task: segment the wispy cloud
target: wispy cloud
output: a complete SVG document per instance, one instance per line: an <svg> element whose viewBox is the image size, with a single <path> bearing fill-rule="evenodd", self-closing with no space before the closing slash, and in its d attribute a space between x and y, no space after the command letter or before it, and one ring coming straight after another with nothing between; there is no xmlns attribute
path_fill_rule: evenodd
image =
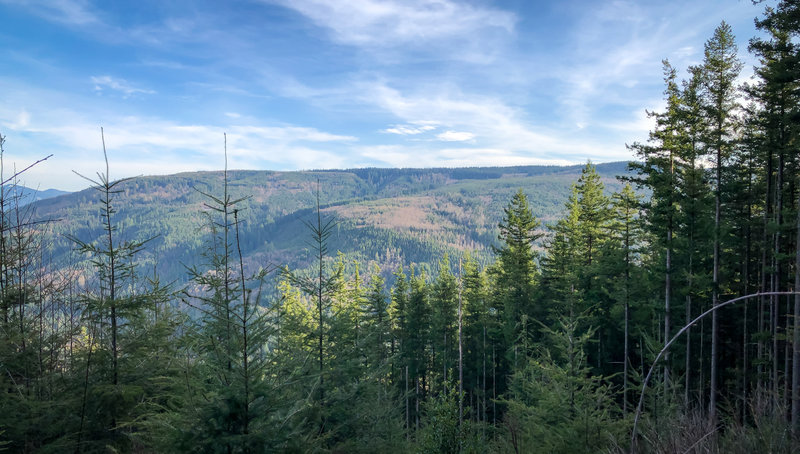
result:
<svg viewBox="0 0 800 454"><path fill-rule="evenodd" d="M223 133L227 133L230 168L255 169L296 169L344 167L347 163L347 155L341 148L356 141L356 137L323 131L316 128L281 123L267 124L247 118L228 118L229 124L184 123L151 116L111 115L98 113L90 108L86 111L24 102L26 108L13 107L19 99L0 99L0 124L3 134L11 137L7 147L9 161L24 164L50 152L56 156L31 170L26 176L34 181L47 181L49 185L64 189L80 189L85 183L71 174L71 168L87 175L102 165L101 160L99 126L104 126L106 141L116 178L144 174L165 174L183 171L221 169ZM94 119L99 116L105 117L101 123ZM40 92L35 98L47 98Z"/></svg>
<svg viewBox="0 0 800 454"><path fill-rule="evenodd" d="M568 58L553 61L550 72L553 77L561 81L554 109L565 122L586 127L607 123L611 120L629 123L637 120L628 113L654 107L653 97L662 93L661 83L662 78L661 61L666 58L680 71L702 61L703 43L712 33L721 20L741 20L743 15L755 16L756 10L749 11L736 2L701 2L646 4L633 1L585 2L576 13L577 17L572 32L567 35L570 48ZM625 117L613 119L602 113L615 111L624 113Z"/></svg>
<svg viewBox="0 0 800 454"><path fill-rule="evenodd" d="M249 45L240 33L231 33L224 21L227 16L218 8L207 10L190 1L180 7L181 0L169 3L173 7L156 8L152 5L140 7L136 14L129 14L127 2L106 2L91 0L0 0L0 4L7 4L24 10L29 14L69 28L80 35L108 45L118 45L127 47L144 46L158 50L178 50L171 58L181 58L191 54L206 56L211 52L218 57L238 55L238 46Z"/></svg>
<svg viewBox="0 0 800 454"><path fill-rule="evenodd" d="M496 159L496 165L503 163L553 163L580 162L590 159L601 162L628 159L629 155L624 145L628 131L616 131L600 136L586 132L553 128L533 123L525 112L508 104L498 97L469 94L456 90L441 88L417 93L407 94L381 81L360 85L365 102L372 102L401 119L409 122L419 118L427 118L446 128L437 138L443 141L459 141L466 147L438 149L428 142L423 149L417 145L404 144L380 148L366 147L369 157L383 156L387 163L409 162L413 165L457 165L454 163L487 162ZM397 153L407 153L412 157L401 159ZM480 158L481 153L486 153L486 159Z"/></svg>
<svg viewBox="0 0 800 454"><path fill-rule="evenodd" d="M104 76L92 76L91 81L94 85L95 91L103 93L107 89L109 89L120 92L126 97L139 93L144 94L153 94L156 92L149 89L139 88L134 86L129 82L124 79L111 77L111 76L106 75Z"/></svg>
<svg viewBox="0 0 800 454"><path fill-rule="evenodd" d="M17 130L26 128L30 122L30 115L27 110L23 109L17 112L9 112L7 116L4 121L0 118L0 124L3 128L11 130Z"/></svg>
<svg viewBox="0 0 800 454"><path fill-rule="evenodd" d="M494 28L511 31L516 21L514 14L496 9L481 8L448 0L352 0L345 2L334 2L326 0L277 0L278 3L295 10L308 17L317 24L332 31L336 39L344 43L358 45L397 46L412 43L425 42L443 38L462 37L481 29Z"/></svg>
<svg viewBox="0 0 800 454"><path fill-rule="evenodd" d="M398 145L380 145L376 146L366 146L357 148L358 153L369 161L366 162L376 162L383 166L412 168L427 167L499 166L530 165L564 165L574 163L574 161L556 158L547 158L521 155L507 150L491 148L449 148L433 150L416 146Z"/></svg>
<svg viewBox="0 0 800 454"><path fill-rule="evenodd" d="M458 142L469 141L475 138L475 134L469 132L453 131L448 130L437 135L436 138L442 141L453 142Z"/></svg>
<svg viewBox="0 0 800 454"><path fill-rule="evenodd" d="M78 26L85 26L99 23L100 19L91 9L88 0L0 0L0 3L10 4L19 7L24 7L28 9L32 12L48 20L69 25Z"/></svg>
<svg viewBox="0 0 800 454"><path fill-rule="evenodd" d="M289 141L331 142L346 142L355 141L358 139L352 136L340 135L323 132L313 128L290 126L271 127L261 126L232 126L232 133L238 133L244 135L250 135L270 140Z"/></svg>
<svg viewBox="0 0 800 454"><path fill-rule="evenodd" d="M280 4L305 16L319 26L328 30L335 41L368 49L405 48L409 46L420 48L428 47L439 48L443 41L450 42L456 39L461 45L458 52L442 53L439 57L461 60L479 60L486 57L485 47L490 44L498 34L507 35L513 32L517 19L516 15L507 11L448 0L358 0L340 1L318 0L265 0Z"/></svg>
<svg viewBox="0 0 800 454"><path fill-rule="evenodd" d="M396 125L392 127L386 129L381 132L400 135L416 135L431 131L437 128L435 125L429 124L416 125L410 124L403 125Z"/></svg>
<svg viewBox="0 0 800 454"><path fill-rule="evenodd" d="M449 140L457 139L468 140L478 135L488 141L505 144L504 148L517 151L535 149L536 145L549 140L546 136L535 131L521 118L524 114L495 97L470 95L457 90L433 89L419 93L407 94L382 82L366 83L362 88L364 102L373 102L403 120L412 121L419 118L427 118L449 128L449 133L445 131L440 139ZM475 132L457 133L457 129L464 129ZM472 134L469 138L464 134Z"/></svg>

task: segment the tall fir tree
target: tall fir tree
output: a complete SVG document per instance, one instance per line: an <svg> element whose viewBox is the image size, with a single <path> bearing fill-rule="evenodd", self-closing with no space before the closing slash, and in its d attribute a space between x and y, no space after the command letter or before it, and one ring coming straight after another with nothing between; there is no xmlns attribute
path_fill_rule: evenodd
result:
<svg viewBox="0 0 800 454"><path fill-rule="evenodd" d="M524 326L521 322L524 318L535 319L543 319L544 313L541 307L534 306L534 294L535 282L538 272L537 257L533 246L543 235L539 231L540 223L533 213L524 192L520 188L503 211L503 218L499 225L501 246L495 249L498 257L498 264L495 275L497 295L495 297L495 308L502 316L503 348L507 362L500 369L506 374L510 372L509 368L521 352L515 351L515 345L521 335L530 337L533 333L522 331ZM532 326L529 322L525 328Z"/></svg>
<svg viewBox="0 0 800 454"><path fill-rule="evenodd" d="M742 68L742 64L739 60L737 46L730 26L723 21L715 30L713 36L705 43L705 56L703 66L703 81L702 102L705 112L707 129L704 141L714 163L714 191L715 201L712 284L712 307L720 303L720 294L723 290L721 280L721 238L723 234L722 216L723 172L735 145L737 124L737 93L736 80ZM712 315L711 352L709 403L709 418L712 423L716 421L718 386L719 388L719 313L715 310Z"/></svg>

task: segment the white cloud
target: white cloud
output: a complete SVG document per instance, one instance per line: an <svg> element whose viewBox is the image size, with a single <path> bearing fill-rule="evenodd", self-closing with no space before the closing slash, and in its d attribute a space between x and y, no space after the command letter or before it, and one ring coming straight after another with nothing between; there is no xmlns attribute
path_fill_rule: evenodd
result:
<svg viewBox="0 0 800 454"><path fill-rule="evenodd" d="M250 135L270 140L289 141L333 142L352 141L356 141L357 137L332 134L319 131L313 128L290 126L271 127L261 126L235 126L231 128L231 133L236 133L244 135Z"/></svg>
<svg viewBox="0 0 800 454"><path fill-rule="evenodd" d="M392 164L404 161L395 154L403 152L415 153L409 161L429 165L454 165L459 162L469 165L487 162L502 165L506 163L579 163L591 159L596 162L630 159L630 154L623 145L629 138L629 130L621 131L612 130L599 136L596 131L575 130L574 124L570 124L568 129L533 124L525 111L511 105L496 97L471 95L451 88L441 87L428 87L425 91L407 94L382 82L363 83L359 88L365 103L373 103L402 120L410 122L418 118L428 118L445 128L438 139L459 140L474 147L457 149L462 155L471 157L454 160L435 153L436 146L428 144L429 149L415 148L400 148L372 149L370 156L389 156L394 158L386 162ZM481 150L491 157L488 161L479 158L479 153L467 154L467 150ZM643 124L640 118L635 118L639 126Z"/></svg>
<svg viewBox="0 0 800 454"><path fill-rule="evenodd" d="M393 127L382 130L382 132L393 134L402 135L416 135L424 133L436 129L436 126L429 124L416 125L410 124L404 125L396 125Z"/></svg>
<svg viewBox="0 0 800 454"><path fill-rule="evenodd" d="M506 148L514 150L530 149L537 144L549 140L546 136L530 128L522 119L523 113L493 97L469 95L453 90L431 88L425 92L406 95L399 90L382 83L368 83L361 87L364 96L363 101L374 103L403 120L411 121L417 118L428 118L452 129L444 138L465 140L465 136L456 132L456 128L473 131L473 137L479 136L487 141L502 142Z"/></svg>
<svg viewBox="0 0 800 454"><path fill-rule="evenodd" d="M392 167L453 167L476 166L504 166L527 165L564 165L573 164L576 162L565 159L553 158L544 158L533 156L525 156L506 150L491 148L448 148L437 150L433 150L416 146L395 145L361 146L357 151L364 157L373 162Z"/></svg>
<svg viewBox="0 0 800 454"><path fill-rule="evenodd" d="M112 76L92 76L91 80L95 87L94 87L97 92L102 92L106 89L114 90L122 93L126 98L136 93L147 94L154 94L156 91L136 87L124 79L110 77Z"/></svg>
<svg viewBox="0 0 800 454"><path fill-rule="evenodd" d="M442 141L453 142L458 142L469 141L475 138L475 134L467 132L451 131L449 130L444 132L437 135L437 139Z"/></svg>
<svg viewBox="0 0 800 454"><path fill-rule="evenodd" d="M507 35L513 32L518 17L511 12L448 0L355 0L341 1L319 0L264 0L270 2L278 3L307 17L317 25L330 31L334 40L346 44L367 48L402 48L406 46L419 46L424 49L439 45L444 41L458 40L460 52L447 53L446 57L463 60L485 60L487 52L475 49L490 46L496 34Z"/></svg>
<svg viewBox="0 0 800 454"><path fill-rule="evenodd" d="M543 158L532 156L525 156L506 150L490 148L459 148L455 149L444 149L439 151L438 155L448 167L481 166L506 166L529 165L564 165L573 164L575 163L565 159L553 158Z"/></svg>
<svg viewBox="0 0 800 454"><path fill-rule="evenodd" d="M89 176L102 167L102 158L99 125L104 126L105 140L112 168L112 179L147 174L167 174L185 171L218 169L222 168L223 134L227 133L229 167L244 169L290 169L347 167L347 154L342 152L342 147L355 141L355 137L326 132L314 128L283 124L274 125L264 124L230 125L190 124L168 121L157 117L117 116L106 117L101 123L94 119L94 114L44 105L27 107L22 113L9 109L15 100L0 100L0 124L10 139L6 146L9 165L15 162L20 167L52 152L54 157L26 173L27 184L35 186L73 190L85 187L85 182L71 173L72 169Z"/></svg>

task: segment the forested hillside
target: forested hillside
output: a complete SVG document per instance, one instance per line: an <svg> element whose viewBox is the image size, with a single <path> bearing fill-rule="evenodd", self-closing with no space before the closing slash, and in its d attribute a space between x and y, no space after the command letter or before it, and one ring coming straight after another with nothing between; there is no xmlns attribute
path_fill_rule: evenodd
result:
<svg viewBox="0 0 800 454"><path fill-rule="evenodd" d="M681 80L676 69L664 61L664 109L651 113L655 126L646 142L629 145L637 159L628 164L569 168L366 170L282 173L226 171L118 181L101 171L92 190L39 202L33 211L3 198L0 222L0 450L11 452L165 452L258 453L264 452L571 453L624 452L796 453L800 450L800 157L798 150L800 4L786 1L757 22L765 37L751 40L750 50L760 61L753 81L737 86L742 64L729 25L721 23L705 44L704 59ZM69 260L57 254L67 237L75 251ZM161 265L182 263L183 280Z"/></svg>
<svg viewBox="0 0 800 454"><path fill-rule="evenodd" d="M517 167L446 169L364 169L306 172L228 171L230 193L236 198L244 197L240 210L243 257L247 266L286 265L305 268L310 260L302 223L312 218L316 191L319 186L322 213L336 219L336 230L329 240L329 250L342 252L347 263L377 264L386 279L402 264L416 264L419 269L438 269L439 258L445 253L457 259L469 250L484 265L490 261L504 204L519 187L536 202L534 212L546 222L552 222L561 214L572 183L579 175L581 167L529 166ZM222 189L223 171L134 178L120 183L115 197L120 237L130 240L152 239L137 261L152 272L153 265L165 281L187 282L186 266L197 265L205 244L198 230L204 225L207 200L202 193L216 194ZM36 203L32 219L53 220L49 225L54 234L49 253L56 268L77 265L89 268L88 258L72 253L74 245L69 236L90 242L103 236L97 220L100 207L95 190L88 190ZM604 181L612 188L621 187L615 177L627 173L625 162L598 165ZM111 173L114 168L111 150Z"/></svg>

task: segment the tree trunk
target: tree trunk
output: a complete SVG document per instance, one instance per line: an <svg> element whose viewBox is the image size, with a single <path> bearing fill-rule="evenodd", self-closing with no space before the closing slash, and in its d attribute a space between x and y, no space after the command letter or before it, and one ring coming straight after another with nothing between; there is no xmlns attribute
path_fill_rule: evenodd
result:
<svg viewBox="0 0 800 454"><path fill-rule="evenodd" d="M482 367L483 381L482 388L483 410L483 422L486 423L487 421L487 415L486 396L487 386L486 363L486 325L484 319L483 330L483 337L482 360Z"/></svg>
<svg viewBox="0 0 800 454"><path fill-rule="evenodd" d="M713 273L712 306L716 307L719 302L719 277L720 233L721 197L721 172L722 160L721 149L717 148L716 164L715 216L714 233L713 262ZM717 366L718 358L718 332L719 328L718 311L714 311L712 315L710 388L709 395L709 418L712 428L716 423L716 399L718 384L718 370Z"/></svg>
<svg viewBox="0 0 800 454"><path fill-rule="evenodd" d="M665 275L665 305L664 328L664 342L666 343L671 337L671 289L672 267L673 229L673 193L675 189L675 169L673 152L670 149L670 192L668 212L667 240L666 244ZM664 358L664 386L665 396L669 396L670 378L670 356L668 352Z"/></svg>
<svg viewBox="0 0 800 454"><path fill-rule="evenodd" d="M792 376L792 395L791 414L792 430L795 437L800 436L800 294L795 294L794 299L794 310L793 341L792 345L793 353ZM797 221L796 222L797 233L796 237L795 272L795 277L794 288L795 292L800 291L800 191L798 191Z"/></svg>
<svg viewBox="0 0 800 454"><path fill-rule="evenodd" d="M765 204L762 231L762 246L761 261L760 292L766 292L769 290L768 285L768 277L769 273L768 260L768 228L772 205L773 165L772 148L769 146L767 156L766 181ZM764 373L763 358L765 354L766 347L763 340L763 336L759 336L757 347L757 357L758 361L757 372L757 407L761 409L761 400L764 387L765 388L763 376ZM762 296L759 302L758 317L758 326L757 330L759 334L764 333L766 330L764 315L768 301L766 296Z"/></svg>
<svg viewBox="0 0 800 454"><path fill-rule="evenodd" d="M405 367L405 395L406 417L406 438L408 442L410 433L410 426L409 397L408 374L408 364Z"/></svg>
<svg viewBox="0 0 800 454"><path fill-rule="evenodd" d="M781 267L780 252L781 232L783 201L782 193L784 166L784 154L782 149L778 157L778 166L777 181L775 191L776 203L775 216L777 229L774 234L773 256L774 266L772 291L779 291L781 284ZM773 345L772 360L772 385L773 397L777 406L779 397L779 368L778 364L779 346L778 338L780 326L779 322L780 314L779 296L772 296L772 341Z"/></svg>
<svg viewBox="0 0 800 454"><path fill-rule="evenodd" d="M690 339L691 335L691 328L689 328L686 333L685 364L684 402L684 406L685 410L688 410L690 398L691 378L691 343ZM687 294L686 299L686 315L687 325L692 319L692 309L691 311L692 304L691 295Z"/></svg>
<svg viewBox="0 0 800 454"><path fill-rule="evenodd" d="M460 427L463 419L463 347L462 324L462 290L461 267L461 262L459 262L459 285L458 300L459 304L458 309L458 349L459 355L458 359L459 375L459 425Z"/></svg>
<svg viewBox="0 0 800 454"><path fill-rule="evenodd" d="M671 277L672 259L671 254L672 250L672 238L673 234L671 224L667 234L665 285L665 303L664 326L664 343L668 342L671 337L671 312ZM664 357L664 387L665 395L669 396L670 376L670 356L667 352Z"/></svg>
<svg viewBox="0 0 800 454"><path fill-rule="evenodd" d="M751 156L748 161L747 210L745 216L747 221L745 239L746 237L745 251L742 276L744 294L750 294L750 268L752 240L752 226L751 222L752 216L752 183L754 175ZM742 331L742 356L743 360L742 375L742 385L741 396L742 402L741 417L744 421L747 415L748 401L748 382L747 378L749 362L748 335L748 303L743 306Z"/></svg>
<svg viewBox="0 0 800 454"><path fill-rule="evenodd" d="M624 346L623 369L623 415L627 415L628 399L628 383L629 343L630 287L630 267L631 263L630 250L630 223L626 221L625 232L625 261L626 265L625 272L625 289L624 312Z"/></svg>

